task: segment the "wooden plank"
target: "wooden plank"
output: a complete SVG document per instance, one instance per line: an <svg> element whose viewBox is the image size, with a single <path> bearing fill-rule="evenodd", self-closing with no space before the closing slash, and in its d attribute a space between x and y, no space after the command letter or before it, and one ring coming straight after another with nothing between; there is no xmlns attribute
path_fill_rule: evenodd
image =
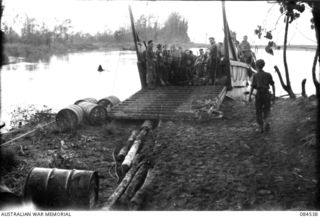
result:
<svg viewBox="0 0 320 218"><path fill-rule="evenodd" d="M219 105L222 101L224 96L220 95L224 92L224 86L169 86L167 87L159 87L153 90L141 90L136 93L126 100L114 107L112 109L108 114L109 117L117 119L175 119L194 119L194 112L191 108L192 102L198 99L208 99L219 98Z"/></svg>

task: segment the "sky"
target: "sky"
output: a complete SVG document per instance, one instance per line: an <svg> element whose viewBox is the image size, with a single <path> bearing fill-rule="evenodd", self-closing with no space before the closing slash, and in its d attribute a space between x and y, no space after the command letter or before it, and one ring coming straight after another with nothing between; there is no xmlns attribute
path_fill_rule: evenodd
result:
<svg viewBox="0 0 320 218"><path fill-rule="evenodd" d="M7 23L19 29L19 23L12 24L13 18L18 14L21 18L25 15L34 18L40 22L45 22L49 27L66 19L71 19L75 31L87 32L93 34L97 32L103 32L107 30L114 31L120 27L130 25L128 10L128 5L131 5L135 19L138 19L142 14L147 15L152 14L158 19L160 23L164 23L170 13L177 12L184 17L188 21L189 25L188 33L192 42L208 43L208 37L213 36L218 41L223 41L223 32L222 9L220 1L206 1L202 2L196 1L119 1L94 0L2 0L5 8L2 20ZM259 24L269 30L274 29L273 34L275 43L279 45L283 44L284 30L284 21L282 17L277 21L280 16L279 8L278 4L259 1L252 2L244 1L243 2L227 1L226 6L227 17L230 29L237 32L237 38L240 42L244 35L248 35L250 44L266 45L268 41L264 38L260 39L254 34L254 30ZM290 26L288 40L288 44L295 44L316 45L315 31L310 28L311 9L307 6L305 11L298 20L293 22Z"/></svg>

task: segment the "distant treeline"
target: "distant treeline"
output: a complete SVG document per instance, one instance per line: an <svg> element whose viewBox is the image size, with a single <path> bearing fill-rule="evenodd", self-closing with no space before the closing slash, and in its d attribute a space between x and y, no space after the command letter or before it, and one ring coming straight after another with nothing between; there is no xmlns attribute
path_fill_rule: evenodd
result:
<svg viewBox="0 0 320 218"><path fill-rule="evenodd" d="M318 45L287 45L287 49L292 50L316 50L317 46ZM266 49L264 48L267 46L263 45L252 45L252 48ZM281 45L277 46L276 45L276 49L283 49L283 46Z"/></svg>
<svg viewBox="0 0 320 218"><path fill-rule="evenodd" d="M86 50L93 50L105 48L110 49L129 49L134 47L133 43L131 27L121 27L117 30L113 32L107 30L104 32L93 35L88 33L74 32L72 26L72 21L67 19L56 25L51 29L44 23L39 24L34 18L30 18L26 16L22 23L22 27L19 33L6 23L2 23L3 31L5 35L5 52L6 56L23 57L30 61L35 61L41 59L47 59L53 54L62 54L68 52ZM146 41L150 40L159 41L167 43L189 43L190 39L187 33L188 29L188 22L177 13L170 14L164 25L161 25L155 17L142 15L135 23L137 32L141 41Z"/></svg>

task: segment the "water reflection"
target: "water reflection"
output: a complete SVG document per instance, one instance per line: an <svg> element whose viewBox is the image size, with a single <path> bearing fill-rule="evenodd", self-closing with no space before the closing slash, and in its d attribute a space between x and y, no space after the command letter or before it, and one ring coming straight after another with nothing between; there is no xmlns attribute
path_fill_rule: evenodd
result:
<svg viewBox="0 0 320 218"><path fill-rule="evenodd" d="M25 64L25 70L30 71L34 71L38 69L38 64Z"/></svg>
<svg viewBox="0 0 320 218"><path fill-rule="evenodd" d="M75 102L75 100L87 97L92 97L99 99L107 96L114 95L123 100L140 89L140 85L136 63L136 57L135 53L130 51L124 52L113 51L109 52L96 52L72 53L68 55L56 56L52 56L49 62L43 62L31 63L23 62L7 65L2 68L2 114L4 122L9 123L9 114L17 106L23 106L32 104L36 106L48 105L55 112ZM106 71L98 72L97 68L101 64Z"/></svg>

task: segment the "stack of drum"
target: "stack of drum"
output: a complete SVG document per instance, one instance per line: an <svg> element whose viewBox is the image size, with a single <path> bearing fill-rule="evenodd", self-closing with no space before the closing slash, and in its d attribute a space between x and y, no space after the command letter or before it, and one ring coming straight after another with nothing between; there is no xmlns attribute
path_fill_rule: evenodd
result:
<svg viewBox="0 0 320 218"><path fill-rule="evenodd" d="M121 102L118 98L114 96L109 96L98 101L93 98L85 98L77 101L73 104L59 111L56 117L56 121L59 128L63 130L70 130L75 129L78 125L84 121L92 125L99 125L103 124L106 120L108 111L110 111L112 107Z"/></svg>

